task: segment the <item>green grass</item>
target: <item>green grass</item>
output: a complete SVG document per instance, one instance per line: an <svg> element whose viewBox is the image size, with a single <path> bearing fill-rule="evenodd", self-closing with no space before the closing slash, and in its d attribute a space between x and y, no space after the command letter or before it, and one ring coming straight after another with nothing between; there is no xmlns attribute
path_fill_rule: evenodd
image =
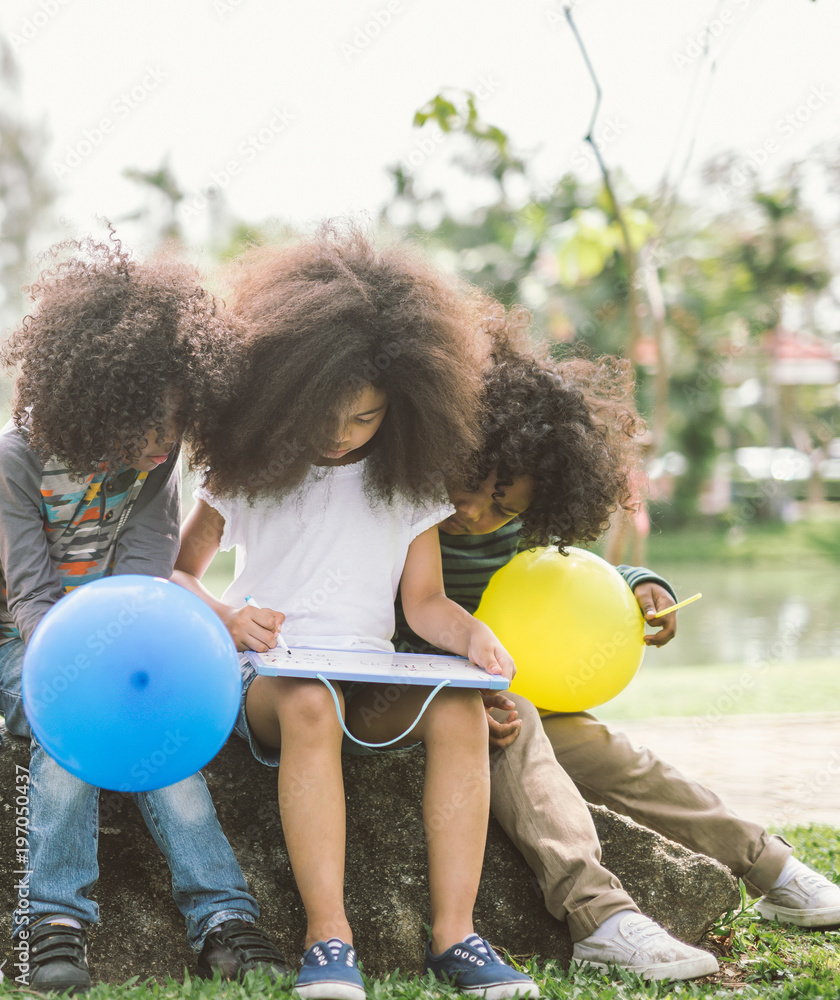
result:
<svg viewBox="0 0 840 1000"><path fill-rule="evenodd" d="M800 521L790 524L746 520L740 523L728 524L718 519L710 519L706 522L677 527L653 528L647 542L646 565L656 566L661 563L708 562L717 564L770 566L787 565L824 565L840 562L840 504L834 503L810 513Z"/></svg>
<svg viewBox="0 0 840 1000"><path fill-rule="evenodd" d="M810 932L783 928L759 920L743 896L741 909L723 916L705 942L719 953L722 970L714 982L674 983L647 983L628 973L602 974L580 970L565 971L552 961L528 960L523 967L536 978L547 1000L681 1000L738 996L750 1000L804 1000L808 998L834 998L840 996L840 931ZM220 997L230 1000L252 1000L290 997L289 991L252 976L245 985L209 983L190 978L181 983L170 979L164 984L133 980L122 986L97 985L90 993L91 1000L143 1000L149 996L177 1000ZM826 826L791 827L781 831L793 844L799 858L840 882L840 831ZM430 1000L460 996L453 990L428 980L394 974L368 983L368 996L373 1000ZM6 989L7 995L23 998L40 995L31 991Z"/></svg>
<svg viewBox="0 0 840 1000"><path fill-rule="evenodd" d="M599 717L614 721L660 717L722 715L777 714L820 711L825 712L840 711L840 672L836 658L763 665L726 664L680 667L661 667L643 663L634 680L615 698L596 710Z"/></svg>

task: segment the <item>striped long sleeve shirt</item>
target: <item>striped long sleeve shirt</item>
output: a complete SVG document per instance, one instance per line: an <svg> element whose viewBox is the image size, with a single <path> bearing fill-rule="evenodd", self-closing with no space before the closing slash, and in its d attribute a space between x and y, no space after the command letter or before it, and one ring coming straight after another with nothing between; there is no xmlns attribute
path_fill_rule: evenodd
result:
<svg viewBox="0 0 840 1000"><path fill-rule="evenodd" d="M495 531L485 535L449 535L441 533L440 538L445 594L472 614L476 611L490 579L495 572L510 561L519 550L521 541L519 521L515 519ZM405 652L440 652L413 632L406 623L399 594L395 605L396 623L394 643L397 650ZM657 582L676 598L673 588L659 575L642 567L618 566L618 571L632 589L644 582Z"/></svg>
<svg viewBox="0 0 840 1000"><path fill-rule="evenodd" d="M42 461L28 445L26 430L8 424L0 434L0 645L20 637L27 642L41 618L65 592L111 573L136 573L170 577L177 552L180 511L180 476L177 450L160 466L148 474L127 468L111 474L104 466L79 481L56 461Z"/></svg>

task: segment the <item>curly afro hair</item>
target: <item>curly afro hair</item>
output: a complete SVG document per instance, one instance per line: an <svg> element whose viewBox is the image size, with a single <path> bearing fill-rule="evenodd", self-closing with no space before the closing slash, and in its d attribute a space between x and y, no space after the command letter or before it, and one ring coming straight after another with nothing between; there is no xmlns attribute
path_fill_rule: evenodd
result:
<svg viewBox="0 0 840 1000"><path fill-rule="evenodd" d="M110 469L125 466L144 448L146 435L155 429L161 436L173 419L178 437L192 434L229 392L228 381L236 332L189 266L163 259L143 264L133 261L114 235L108 245L89 239L60 243L45 254L51 264L27 290L36 307L0 350L0 359L7 366L19 366L13 401L13 420L18 427L27 426L30 446L44 459L55 458L80 479L105 462Z"/></svg>
<svg viewBox="0 0 840 1000"><path fill-rule="evenodd" d="M440 497L463 476L466 463L479 444L482 373L489 360L489 339L481 331L482 295L453 278L445 277L404 246L375 247L371 239L354 227L324 226L313 236L286 247L254 247L233 263L231 314L246 333L240 351L238 385L231 402L200 438L196 451L207 468L206 484L216 495L281 496L298 486L313 464L320 462L325 443L334 440L349 408L367 385L386 391L389 409L367 456L366 489L372 497L392 498L395 491L414 498Z"/></svg>
<svg viewBox="0 0 840 1000"><path fill-rule="evenodd" d="M534 498L521 517L523 539L532 545L557 544L561 552L571 544L595 541L608 525L610 515L618 506L629 507L632 498L627 478L635 463L636 441L644 426L634 406L629 363L615 357L604 357L594 361L579 357L559 361L527 352L520 342L529 320L526 311L517 308L504 316L494 316L494 364L485 377L484 445L473 459L471 481L474 489L495 470L497 488L505 489L519 476L534 477Z"/></svg>

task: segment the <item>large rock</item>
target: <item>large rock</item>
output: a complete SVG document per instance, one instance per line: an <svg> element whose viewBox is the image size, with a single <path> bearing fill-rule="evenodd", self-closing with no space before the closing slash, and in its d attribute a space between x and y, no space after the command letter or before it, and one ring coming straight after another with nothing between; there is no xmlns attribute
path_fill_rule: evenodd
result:
<svg viewBox="0 0 840 1000"><path fill-rule="evenodd" d="M603 807L589 805L602 848L602 863L617 876L642 912L654 918L680 939L689 943L697 943L720 914L740 904L739 886L729 870L718 862L699 854Z"/></svg>
<svg viewBox="0 0 840 1000"><path fill-rule="evenodd" d="M398 968L405 972L421 971L425 936L423 924L429 921L426 855L421 816L424 754L420 749L366 757L344 757L348 813L346 902L359 953L368 974L381 975ZM167 867L129 797L103 791L100 821L100 878L95 894L101 906L101 925L91 935L90 959L93 978L116 984L133 976L182 978L184 967L194 970L195 957L187 946L182 919L172 900ZM234 737L205 771L219 816L262 911L260 924L295 961L303 948L304 916L285 848L276 799L276 772L257 763L242 742ZM725 868L601 808L592 808L604 849L604 859L645 912L689 942L696 942L719 914L739 901L736 882ZM518 956L535 954L567 963L572 951L566 925L550 916L544 908L533 875L495 821L491 819L482 881L475 912L476 927L484 936ZM10 933L16 867L14 846L16 769L28 765L28 744L7 735L0 757L0 869L5 937ZM14 976L13 956L7 969Z"/></svg>

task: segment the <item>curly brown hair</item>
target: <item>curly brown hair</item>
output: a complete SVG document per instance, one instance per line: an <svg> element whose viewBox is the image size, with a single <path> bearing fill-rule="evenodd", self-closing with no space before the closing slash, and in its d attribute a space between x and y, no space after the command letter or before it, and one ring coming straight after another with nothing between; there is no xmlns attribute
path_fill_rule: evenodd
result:
<svg viewBox="0 0 840 1000"><path fill-rule="evenodd" d="M495 468L497 489L505 489L518 476L532 476L535 484L532 503L520 517L523 538L532 545L557 544L561 551L571 544L595 541L608 525L610 515L618 506L629 507L632 499L627 477L636 462L636 441L644 426L633 404L631 367L625 360L607 355L596 360L575 356L558 361L525 347L522 339L529 317L523 309L514 309L504 317L494 316L494 364L485 377L484 445L472 460L472 488L476 488Z"/></svg>
<svg viewBox="0 0 840 1000"><path fill-rule="evenodd" d="M166 258L143 264L134 261L112 233L109 244L88 239L66 241L51 248L43 257L50 263L37 281L26 289L36 308L0 349L0 361L8 367L19 365L13 400L13 420L18 427L28 427L30 446L43 458L57 458L74 476L83 477L104 462L113 469L126 465L145 445L146 435L154 429L163 437L165 423L173 420L179 437L192 434L229 392L228 379L236 333L213 297L199 285L196 273L188 266Z"/></svg>
<svg viewBox="0 0 840 1000"><path fill-rule="evenodd" d="M460 480L468 458L478 446L483 371L489 357L489 344L478 319L485 300L478 293L454 278L445 277L406 246L378 247L358 228L329 225L294 245L253 247L234 263L230 279L233 290L231 313L244 330L235 395L197 442L197 453L207 467L207 486L218 495L284 495L297 486L335 435L353 401L368 385L386 391L389 408L369 453L365 487L372 496L391 498L396 491L414 498L439 497Z"/></svg>

